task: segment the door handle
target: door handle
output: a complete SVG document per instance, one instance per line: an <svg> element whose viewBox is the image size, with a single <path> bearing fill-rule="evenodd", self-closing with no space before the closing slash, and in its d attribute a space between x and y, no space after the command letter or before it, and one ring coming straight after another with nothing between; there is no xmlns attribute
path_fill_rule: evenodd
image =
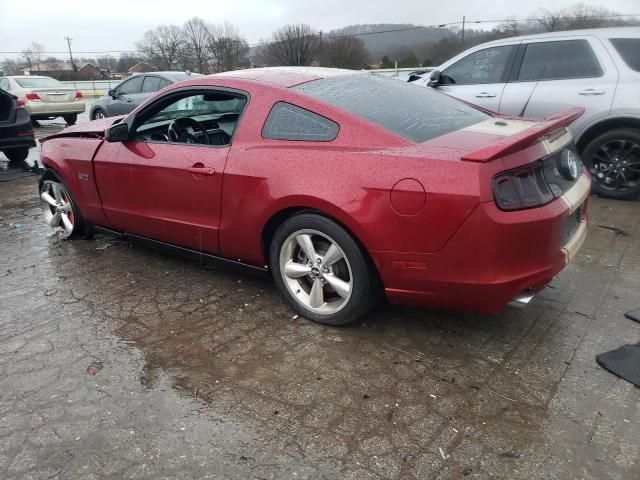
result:
<svg viewBox="0 0 640 480"><path fill-rule="evenodd" d="M584 90L579 92L578 91L579 95L588 96L604 95L606 92L605 90L587 89Z"/></svg>
<svg viewBox="0 0 640 480"><path fill-rule="evenodd" d="M215 173L215 169L213 168L206 167L202 166L193 166L187 168L187 171L194 174L207 175L211 176L216 174Z"/></svg>
<svg viewBox="0 0 640 480"><path fill-rule="evenodd" d="M477 97L475 98L492 98L496 97L496 95L495 93L485 92L481 92L475 96Z"/></svg>

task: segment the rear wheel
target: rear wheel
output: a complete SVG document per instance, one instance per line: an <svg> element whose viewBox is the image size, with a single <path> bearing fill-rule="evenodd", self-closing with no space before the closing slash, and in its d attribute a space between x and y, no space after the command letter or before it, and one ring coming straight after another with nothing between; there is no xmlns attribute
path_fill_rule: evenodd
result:
<svg viewBox="0 0 640 480"><path fill-rule="evenodd" d="M377 276L368 258L354 239L340 225L325 217L315 214L300 214L286 220L278 229L273 238L270 249L270 262L276 284L280 292L292 307L306 318L323 324L334 325L342 325L355 321L375 306L377 299Z"/></svg>
<svg viewBox="0 0 640 480"><path fill-rule="evenodd" d="M21 148L19 149L15 149L4 151L3 152L8 159L12 162L16 163L25 161L28 156L29 151L28 148Z"/></svg>
<svg viewBox="0 0 640 480"><path fill-rule="evenodd" d="M69 115L64 115L63 118L65 122L69 125L72 125L76 123L78 115L76 114L71 114Z"/></svg>
<svg viewBox="0 0 640 480"><path fill-rule="evenodd" d="M40 197L41 205L45 222L49 225L60 238L73 238L85 235L86 231L85 223L81 216L77 207L67 187L56 178L49 176L49 178L42 181L40 191Z"/></svg>
<svg viewBox="0 0 640 480"><path fill-rule="evenodd" d="M92 113L92 120L94 120L106 118L106 112L101 108L95 108L95 109Z"/></svg>
<svg viewBox="0 0 640 480"><path fill-rule="evenodd" d="M629 128L619 128L607 132L597 137L588 144L583 151L582 156L585 163L591 171L593 178L593 191L600 196L617 199L630 199L640 195L640 130Z"/></svg>

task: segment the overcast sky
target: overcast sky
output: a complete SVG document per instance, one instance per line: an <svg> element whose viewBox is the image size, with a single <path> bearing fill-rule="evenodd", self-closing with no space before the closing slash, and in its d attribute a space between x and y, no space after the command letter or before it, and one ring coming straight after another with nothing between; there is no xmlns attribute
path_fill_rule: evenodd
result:
<svg viewBox="0 0 640 480"><path fill-rule="evenodd" d="M294 0L110 0L95 2L84 0L0 0L0 58L17 55L3 53L23 50L33 41L44 44L48 52L64 52L67 47L64 36L73 37L72 46L78 56L96 56L80 53L84 51L110 51L117 55L120 51L132 50L145 31L162 24L182 24L191 17L198 16L212 23L230 22L237 25L250 44L268 38L273 30L287 23L308 23L320 30L325 31L352 24L369 23L410 23L427 25L459 21L464 14L468 20L500 19L510 16L521 18L534 14L541 8L556 10L577 3L572 0L529 0L525 2L510 0L325 0L312 1ZM610 0L585 2L627 14L640 13L640 0Z"/></svg>

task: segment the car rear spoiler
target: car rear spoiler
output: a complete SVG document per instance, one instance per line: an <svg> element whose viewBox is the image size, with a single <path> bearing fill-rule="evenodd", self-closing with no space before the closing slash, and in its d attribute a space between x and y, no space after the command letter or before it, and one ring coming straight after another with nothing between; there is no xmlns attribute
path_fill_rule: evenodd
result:
<svg viewBox="0 0 640 480"><path fill-rule="evenodd" d="M542 137L550 133L566 127L578 118L584 113L584 108L578 107L571 110L547 117L530 127L517 134L505 138L489 146L463 156L461 160L472 162L485 163L512 153L516 152L537 141ZM507 119L517 117L504 117Z"/></svg>

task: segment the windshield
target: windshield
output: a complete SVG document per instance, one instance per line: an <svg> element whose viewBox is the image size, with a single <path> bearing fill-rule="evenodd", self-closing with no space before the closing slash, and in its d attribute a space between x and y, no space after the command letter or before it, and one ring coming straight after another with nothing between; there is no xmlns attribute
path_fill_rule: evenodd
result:
<svg viewBox="0 0 640 480"><path fill-rule="evenodd" d="M58 81L52 78L46 77L34 77L32 78L16 78L15 81L23 88L64 88L64 85Z"/></svg>
<svg viewBox="0 0 640 480"><path fill-rule="evenodd" d="M357 74L331 77L298 85L293 89L347 111L369 121L411 141L418 143L464 128L490 118L489 115L458 100L424 87L379 75L367 74Z"/></svg>

